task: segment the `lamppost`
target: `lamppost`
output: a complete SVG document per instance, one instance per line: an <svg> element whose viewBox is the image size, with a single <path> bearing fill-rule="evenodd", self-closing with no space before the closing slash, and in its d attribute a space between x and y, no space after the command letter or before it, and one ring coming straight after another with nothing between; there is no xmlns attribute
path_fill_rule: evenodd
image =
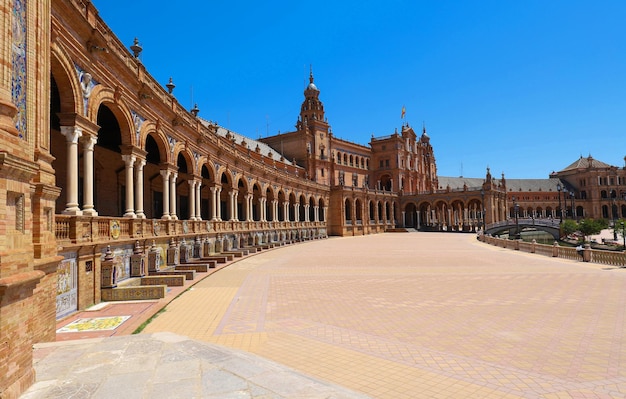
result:
<svg viewBox="0 0 626 399"><path fill-rule="evenodd" d="M519 205L516 201L515 197L512 197L512 199L514 203L514 212L516 227L516 232L515 237L516 239L520 239L521 238L521 234L519 228L519 218L518 220L519 214Z"/></svg>
<svg viewBox="0 0 626 399"><path fill-rule="evenodd" d="M572 211L572 218L575 220L577 220L577 212L575 206L575 195L573 191L570 191L570 195Z"/></svg>
<svg viewBox="0 0 626 399"><path fill-rule="evenodd" d="M559 213L559 224L563 223L562 222L562 218L561 199L561 193L562 187L560 183L557 184L558 198L559 204L557 209L557 213Z"/></svg>
<svg viewBox="0 0 626 399"><path fill-rule="evenodd" d="M486 226L485 213L485 193L484 189L481 188L480 192L482 199L482 222L483 234L485 231Z"/></svg>

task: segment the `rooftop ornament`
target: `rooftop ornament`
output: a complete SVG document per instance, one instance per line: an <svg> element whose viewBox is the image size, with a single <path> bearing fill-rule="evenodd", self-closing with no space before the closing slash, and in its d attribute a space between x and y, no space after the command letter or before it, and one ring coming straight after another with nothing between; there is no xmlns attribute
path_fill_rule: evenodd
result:
<svg viewBox="0 0 626 399"><path fill-rule="evenodd" d="M198 113L199 113L199 109L197 103L193 106L195 107L190 110L191 114L195 117L197 117Z"/></svg>
<svg viewBox="0 0 626 399"><path fill-rule="evenodd" d="M142 51L142 47L140 46L137 38L134 38L133 46L132 44L130 47L131 51L133 52L134 58L138 58L139 55Z"/></svg>
<svg viewBox="0 0 626 399"><path fill-rule="evenodd" d="M174 85L173 81L171 76L169 79L169 81L166 85L168 92L168 94L172 94L175 87L175 83Z"/></svg>

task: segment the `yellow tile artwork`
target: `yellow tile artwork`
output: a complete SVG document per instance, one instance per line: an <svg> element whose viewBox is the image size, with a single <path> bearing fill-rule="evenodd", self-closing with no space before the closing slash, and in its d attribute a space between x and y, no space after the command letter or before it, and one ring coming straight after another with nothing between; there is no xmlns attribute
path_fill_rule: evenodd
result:
<svg viewBox="0 0 626 399"><path fill-rule="evenodd" d="M127 320L131 316L112 316L110 317L86 318L78 319L67 325L57 330L57 333L79 332L105 330L114 330Z"/></svg>

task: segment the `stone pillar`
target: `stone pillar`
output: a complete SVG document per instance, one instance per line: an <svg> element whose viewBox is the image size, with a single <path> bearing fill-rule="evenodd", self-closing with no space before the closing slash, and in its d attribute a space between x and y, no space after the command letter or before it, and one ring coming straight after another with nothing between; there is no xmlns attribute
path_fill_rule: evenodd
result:
<svg viewBox="0 0 626 399"><path fill-rule="evenodd" d="M300 204L298 203L294 203L293 207L294 209L294 220L295 222L299 222L299 210Z"/></svg>
<svg viewBox="0 0 626 399"><path fill-rule="evenodd" d="M230 221L237 221L236 211L237 209L236 204L237 194L237 190L232 189L234 190L229 191L229 204L231 212L230 211L231 214Z"/></svg>
<svg viewBox="0 0 626 399"><path fill-rule="evenodd" d="M175 220L179 220L176 214L176 187L177 173L173 171L171 176L170 183L170 215L171 219Z"/></svg>
<svg viewBox="0 0 626 399"><path fill-rule="evenodd" d="M169 220L171 219L169 212L169 187L170 171L166 169L161 169L160 172L163 178L163 212L162 219Z"/></svg>
<svg viewBox="0 0 626 399"><path fill-rule="evenodd" d="M66 201L67 199L66 208L63 212L63 214L74 215L82 215L78 202L78 141L82 134L82 132L80 128L69 126L61 126L61 133L66 137L67 149L67 161L66 180L67 188Z"/></svg>
<svg viewBox="0 0 626 399"><path fill-rule="evenodd" d="M202 242L200 236L196 236L196 238L194 242L193 253L193 257L196 258L200 258L204 257L204 254Z"/></svg>
<svg viewBox="0 0 626 399"><path fill-rule="evenodd" d="M196 220L195 215L195 206L196 202L195 200L195 196L196 190L195 192L196 181L192 179L193 180L188 180L189 190L188 202L189 210L189 220Z"/></svg>
<svg viewBox="0 0 626 399"><path fill-rule="evenodd" d="M83 138L83 164L84 168L83 183L83 198L84 202L83 207L83 214L90 216L97 216L98 214L94 207L94 147L97 141L97 137L89 135L85 135Z"/></svg>
<svg viewBox="0 0 626 399"><path fill-rule="evenodd" d="M129 218L136 218L136 215L134 211L134 170L134 165L136 158L134 155L122 155L122 158L125 163L125 174L126 196L126 210L123 216Z"/></svg>
<svg viewBox="0 0 626 399"><path fill-rule="evenodd" d="M131 277L142 277L146 275L146 255L143 250L138 241L135 242L134 252L131 256Z"/></svg>
<svg viewBox="0 0 626 399"><path fill-rule="evenodd" d="M305 204L307 205L304 205L304 212L305 216L304 220L305 222L309 222L310 221L309 212L310 205L309 204Z"/></svg>
<svg viewBox="0 0 626 399"><path fill-rule="evenodd" d="M248 221L252 221L254 220L253 215L253 196L252 194L248 194L245 196L246 200L246 209L246 220Z"/></svg>
<svg viewBox="0 0 626 399"><path fill-rule="evenodd" d="M216 220L220 221L222 220L221 213L221 192L222 188L220 187L216 187L214 204L216 209Z"/></svg>
<svg viewBox="0 0 626 399"><path fill-rule="evenodd" d="M272 200L272 220L274 221L278 221L278 217L279 213L278 211L279 207L279 203L278 200Z"/></svg>
<svg viewBox="0 0 626 399"><path fill-rule="evenodd" d="M137 218L145 219L147 217L144 213L144 190L143 169L146 163L146 159L137 159L136 163L135 174L135 210Z"/></svg>
<svg viewBox="0 0 626 399"><path fill-rule="evenodd" d="M211 220L215 221L219 220L218 217L217 208L218 210L219 199L217 195L218 187L214 186L215 187L210 187L211 203L210 210L210 214L209 216Z"/></svg>
<svg viewBox="0 0 626 399"><path fill-rule="evenodd" d="M191 257L190 250L191 249L187 244L185 239L183 238L180 245L180 250L179 255L180 253L180 258L179 258L181 263L185 263L189 262ZM169 255L169 251L168 249L168 253Z"/></svg>
<svg viewBox="0 0 626 399"><path fill-rule="evenodd" d="M196 196L195 194L196 202L196 210L195 219L199 221L203 220L202 219L201 210L201 188L202 182L197 180L196 185Z"/></svg>
<svg viewBox="0 0 626 399"><path fill-rule="evenodd" d="M315 205L314 208L314 222L319 222L319 205Z"/></svg>
<svg viewBox="0 0 626 399"><path fill-rule="evenodd" d="M148 267L149 273L155 273L160 271L161 258L161 254L159 250L156 246L154 239L151 248L148 254Z"/></svg>
<svg viewBox="0 0 626 399"><path fill-rule="evenodd" d="M109 245L107 247L104 260L101 263L101 288L115 288L117 285L117 269L114 263L114 258Z"/></svg>
<svg viewBox="0 0 626 399"><path fill-rule="evenodd" d="M170 266L175 266L179 264L180 256L180 250L178 246L176 244L174 239L172 238L170 242L169 246L167 250L167 265Z"/></svg>

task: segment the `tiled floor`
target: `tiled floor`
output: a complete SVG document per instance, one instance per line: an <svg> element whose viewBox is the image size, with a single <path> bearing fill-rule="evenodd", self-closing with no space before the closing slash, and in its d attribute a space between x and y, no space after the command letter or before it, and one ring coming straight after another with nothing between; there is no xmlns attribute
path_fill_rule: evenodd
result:
<svg viewBox="0 0 626 399"><path fill-rule="evenodd" d="M262 253L229 266L199 284L172 303L146 328L146 332L167 331L256 353L309 374L379 398L626 398L626 270L544 257L480 244L471 234L401 233L351 238L333 238Z"/></svg>

